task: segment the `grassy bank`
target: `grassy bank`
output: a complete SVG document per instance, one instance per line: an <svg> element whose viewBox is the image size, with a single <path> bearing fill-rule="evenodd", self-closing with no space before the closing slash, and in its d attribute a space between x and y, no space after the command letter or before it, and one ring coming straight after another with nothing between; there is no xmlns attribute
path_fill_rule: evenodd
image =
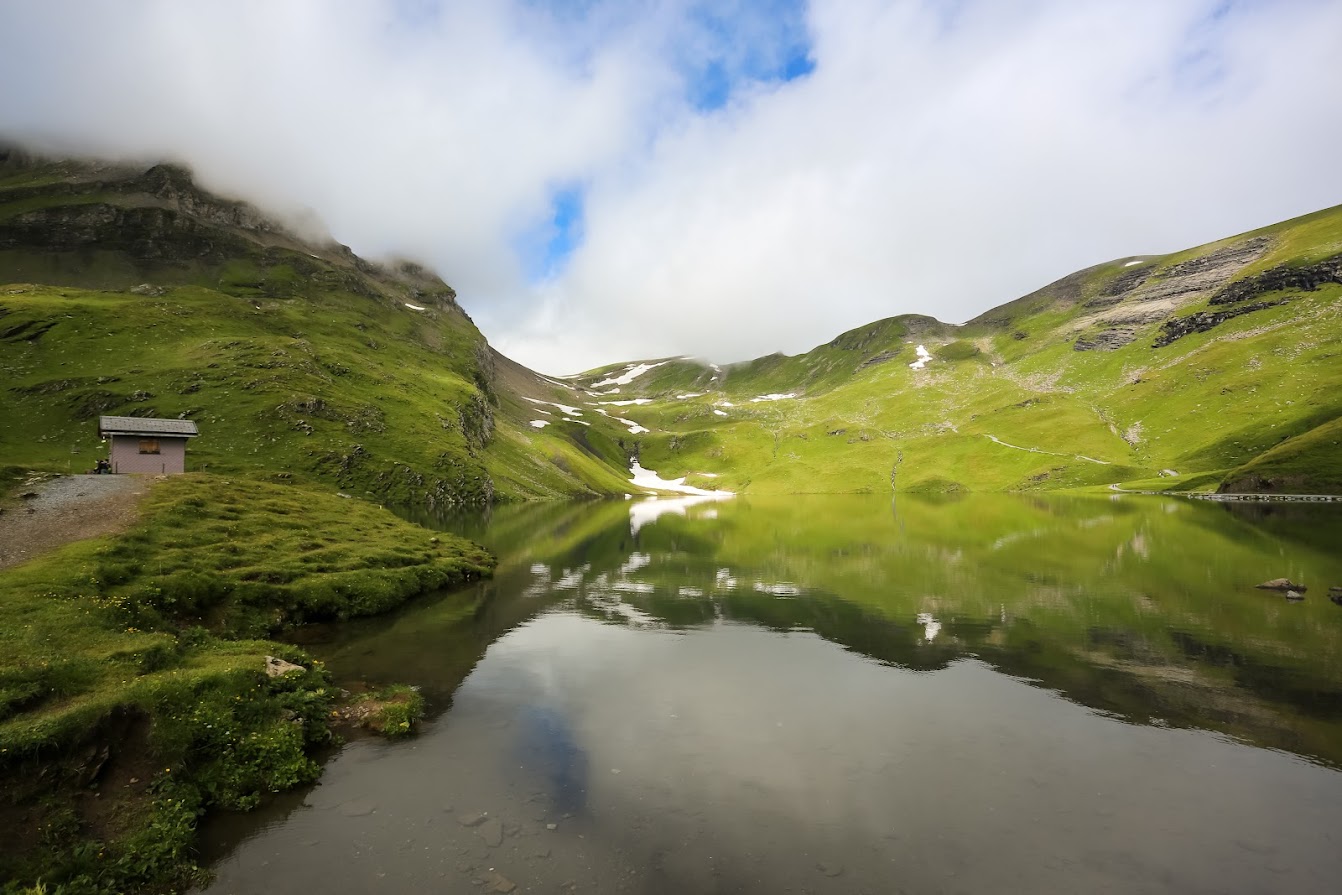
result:
<svg viewBox="0 0 1342 895"><path fill-rule="evenodd" d="M79 542L6 572L0 580L0 802L0 828L8 832L0 863L6 894L43 882L51 892L115 892L165 889L189 882L195 871L191 856L196 818L209 807L248 808L264 795L313 780L318 771L308 752L328 738L336 689L325 670L299 649L259 638L317 619L339 619L386 611L419 594L490 573L494 560L470 542L426 531L370 504L303 487L192 474L157 483L135 528L119 538ZM267 675L268 655L298 665L284 675Z"/></svg>

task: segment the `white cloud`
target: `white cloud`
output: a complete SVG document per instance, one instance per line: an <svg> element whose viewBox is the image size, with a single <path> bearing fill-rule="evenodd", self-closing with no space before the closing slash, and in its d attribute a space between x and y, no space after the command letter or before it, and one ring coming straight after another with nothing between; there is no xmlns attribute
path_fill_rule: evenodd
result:
<svg viewBox="0 0 1342 895"><path fill-rule="evenodd" d="M360 254L409 253L438 267L494 344L524 363L558 373L620 360L690 353L728 361L776 350L801 351L852 326L905 311L962 320L1080 267L1113 257L1173 250L1342 201L1342 171L1333 161L1342 138L1342 3L1326 0L1218 5L1208 0L1073 3L1043 0L1013 4L817 0L807 12L815 71L792 83L740 85L725 107L704 114L685 104L677 67L722 49L695 27L695 11L683 3L599 4L582 19L547 13L529 5L447 3L440 12L399 3L49 3L0 9L0 78L17 88L0 92L0 130L138 156L168 152L190 160L212 184L283 207L310 206ZM574 182L586 185L584 241L555 280L529 285L514 250L518 234L545 217L550 190Z"/></svg>

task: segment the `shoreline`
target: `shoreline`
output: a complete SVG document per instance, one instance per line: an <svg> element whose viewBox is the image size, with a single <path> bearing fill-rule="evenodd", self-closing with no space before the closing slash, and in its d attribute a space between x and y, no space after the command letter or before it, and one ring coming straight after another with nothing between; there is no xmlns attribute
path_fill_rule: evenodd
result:
<svg viewBox="0 0 1342 895"><path fill-rule="evenodd" d="M0 782L10 795L0 807L0 823L10 840L0 863L0 889L24 893L55 885L70 893L168 890L195 882L201 872L193 857L198 818L215 809L247 810L265 796L316 780L321 770L311 756L342 727L361 726L391 737L411 732L424 704L412 687L388 684L377 690L335 680L306 650L277 638L313 622L381 615L431 591L466 585L491 574L497 560L476 544L399 519L385 509L316 488L194 473L155 481L133 502L138 514L125 530L86 538L72 525L65 543L46 543L0 575L0 698ZM99 486L137 484L121 478L61 478L59 511L75 516L100 504ZM39 511L50 488L14 496ZM42 513L19 512L10 521L22 527Z"/></svg>

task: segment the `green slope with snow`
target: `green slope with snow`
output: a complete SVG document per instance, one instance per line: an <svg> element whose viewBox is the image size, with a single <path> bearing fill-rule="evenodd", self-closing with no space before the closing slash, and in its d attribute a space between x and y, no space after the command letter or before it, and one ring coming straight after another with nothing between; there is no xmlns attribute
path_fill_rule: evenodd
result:
<svg viewBox="0 0 1342 895"><path fill-rule="evenodd" d="M1342 206L1169 256L1122 259L1079 272L958 327L919 316L894 317L853 330L801 356L775 355L721 368L682 357L606 366L569 380L570 393L588 414L615 414L647 430L633 435L643 465L701 486L780 493L866 491L1030 490L1137 482L1156 488L1189 487L1308 493L1342 493L1338 421L1342 410L1342 215Z"/></svg>

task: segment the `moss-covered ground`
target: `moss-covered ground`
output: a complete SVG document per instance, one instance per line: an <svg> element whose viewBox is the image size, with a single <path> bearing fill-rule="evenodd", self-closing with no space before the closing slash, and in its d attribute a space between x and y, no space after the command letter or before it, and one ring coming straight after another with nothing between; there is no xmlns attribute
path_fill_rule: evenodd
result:
<svg viewBox="0 0 1342 895"><path fill-rule="evenodd" d="M317 769L308 752L329 738L328 721L336 691L326 671L296 648L260 638L306 622L374 614L436 589L460 584L491 571L494 560L479 547L451 535L435 534L368 503L300 486L196 474L157 482L134 529L118 538L78 542L0 575L0 827L12 832L0 859L0 877L14 887L44 881L52 892L118 892L175 885L190 879L192 838L196 817L209 807L247 808L265 794L315 779ZM384 693L386 732L407 732L420 710L417 700L400 691ZM298 664L302 669L272 678L265 671L268 654Z"/></svg>

